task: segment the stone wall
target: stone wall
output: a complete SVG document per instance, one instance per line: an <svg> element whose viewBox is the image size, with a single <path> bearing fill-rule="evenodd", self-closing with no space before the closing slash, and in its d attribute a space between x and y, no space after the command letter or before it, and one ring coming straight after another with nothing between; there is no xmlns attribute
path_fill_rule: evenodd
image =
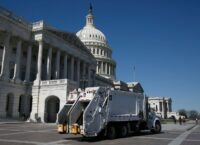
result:
<svg viewBox="0 0 200 145"><path fill-rule="evenodd" d="M19 118L19 110L20 96L25 95L23 96L27 96L31 95L30 92L30 87L26 85L22 84L17 84L4 81L0 81L0 87L1 85L0 90L0 117L3 118L7 116L6 109L8 99L8 95L12 95L14 100L13 99L12 105L13 103L12 108L12 116L9 117L15 118Z"/></svg>

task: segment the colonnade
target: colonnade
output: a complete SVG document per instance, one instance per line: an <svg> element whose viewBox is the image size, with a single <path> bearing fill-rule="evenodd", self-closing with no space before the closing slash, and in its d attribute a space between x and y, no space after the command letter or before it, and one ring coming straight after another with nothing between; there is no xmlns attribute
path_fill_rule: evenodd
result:
<svg viewBox="0 0 200 145"><path fill-rule="evenodd" d="M58 48L55 48L49 44L47 44L43 41L42 40L38 41L36 41L38 44L27 43L29 44L27 48L26 59L25 80L20 80L20 67L22 59L22 42L26 42L18 37L14 37L16 40L16 54L14 63L14 72L12 80L17 82L18 81L30 82L31 67L33 64L33 53L33 45L37 46L38 50L37 57L37 67L36 65L37 70L36 77L35 81L37 82L43 80L41 79L47 80L51 80L52 78L56 79L67 78L78 82L78 86L80 83L81 76L87 78L88 84L89 86L91 82L91 68L89 63L84 60L82 60L76 56L71 55L64 51L62 51ZM9 64L12 51L12 48L10 44L11 42L11 37L12 37L10 33L5 33L2 43L3 49L2 59L1 66L0 79L6 80L10 79L9 77L10 71ZM56 54L55 57L55 62L52 61L53 57L53 52L57 53ZM52 66L54 62L55 66L55 70L53 70ZM47 51L47 55L45 58L44 52ZM63 64L63 68L61 71L61 64ZM45 60L46 64L44 64L43 60ZM41 72L45 70L44 69L44 67L46 72ZM61 55L63 58L65 59L61 59ZM41 75L45 74L45 76ZM54 72L53 74L51 73Z"/></svg>
<svg viewBox="0 0 200 145"><path fill-rule="evenodd" d="M168 101L164 101L166 100L159 102L159 103L160 112L161 111L164 112L162 111L171 112L171 103ZM162 108L162 109L161 110L161 108Z"/></svg>
<svg viewBox="0 0 200 145"><path fill-rule="evenodd" d="M97 63L96 72L100 74L103 74L115 76L115 68L116 70L115 65L111 64L113 63L102 61L97 61Z"/></svg>

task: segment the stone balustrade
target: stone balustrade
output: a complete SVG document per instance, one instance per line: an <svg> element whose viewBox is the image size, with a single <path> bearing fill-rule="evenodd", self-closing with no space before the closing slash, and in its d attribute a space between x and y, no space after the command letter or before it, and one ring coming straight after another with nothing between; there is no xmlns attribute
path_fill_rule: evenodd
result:
<svg viewBox="0 0 200 145"><path fill-rule="evenodd" d="M67 79L59 79L57 80L53 80L41 81L41 86L48 85L54 85L67 84L69 80Z"/></svg>

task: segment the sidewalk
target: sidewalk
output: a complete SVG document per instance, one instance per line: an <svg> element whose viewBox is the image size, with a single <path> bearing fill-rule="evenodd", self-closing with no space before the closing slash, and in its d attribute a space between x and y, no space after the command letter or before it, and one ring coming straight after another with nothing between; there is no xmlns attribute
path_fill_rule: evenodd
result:
<svg viewBox="0 0 200 145"><path fill-rule="evenodd" d="M162 124L162 131L186 131L192 128L196 125L195 121L189 121L181 125L179 123L173 124L169 123L171 124Z"/></svg>

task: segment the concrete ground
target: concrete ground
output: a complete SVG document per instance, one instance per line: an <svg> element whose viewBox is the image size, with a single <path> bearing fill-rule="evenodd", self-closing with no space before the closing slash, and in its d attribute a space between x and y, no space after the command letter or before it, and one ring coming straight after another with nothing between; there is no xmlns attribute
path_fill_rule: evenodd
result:
<svg viewBox="0 0 200 145"><path fill-rule="evenodd" d="M59 134L56 131L56 124L39 124L19 122L0 122L0 145L12 145L10 144L19 145L84 145L86 144L103 145L157 145L200 145L200 128L198 124L196 127L194 123L187 123L183 125L176 124L166 124L162 125L163 131L159 134L152 134L148 131L143 132L139 134L134 134L128 137L111 140L94 138L90 139L86 139L79 135Z"/></svg>
<svg viewBox="0 0 200 145"><path fill-rule="evenodd" d="M162 130L165 131L173 131L171 130L176 131L185 131L191 128L195 125L195 121L191 121L193 120L189 121L186 123L184 123L180 125L179 123L173 124L172 123L168 124L162 124Z"/></svg>

